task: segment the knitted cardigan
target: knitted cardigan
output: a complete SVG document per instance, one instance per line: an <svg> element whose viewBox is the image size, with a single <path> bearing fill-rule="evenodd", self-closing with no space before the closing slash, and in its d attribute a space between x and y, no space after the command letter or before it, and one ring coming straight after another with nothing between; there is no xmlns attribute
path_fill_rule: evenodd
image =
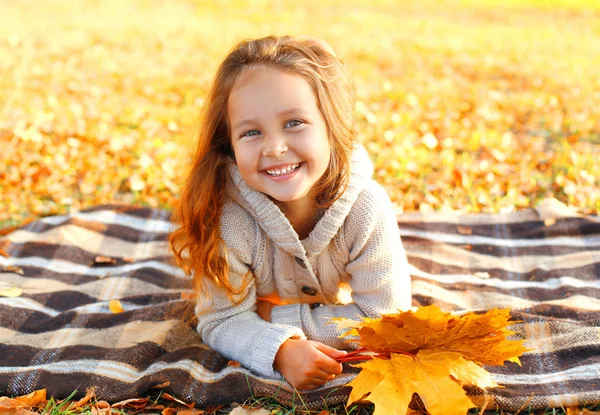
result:
<svg viewBox="0 0 600 415"><path fill-rule="evenodd" d="M264 194L254 190L244 181L234 163L229 164L229 182L226 190L227 196L220 223L221 235L225 246L222 251L228 259L230 283L238 289L243 289L237 298L242 300L237 304L231 301L223 290L206 281L204 294L199 299L196 308L199 322L197 328L204 342L216 351L265 377L282 378L272 365L280 345L290 337L315 340L336 348L352 347L339 337L339 331L335 324L328 323L332 317L359 319L409 309L411 304L410 278L406 256L400 240L394 209L385 190L371 179L373 168L366 151L361 147L353 152L349 184L345 193L325 211L308 237L301 241L283 212ZM285 304L274 307L271 314L272 322L263 321L256 313L257 298L277 294ZM340 305L338 297L340 283L347 283L352 289L352 303Z"/></svg>

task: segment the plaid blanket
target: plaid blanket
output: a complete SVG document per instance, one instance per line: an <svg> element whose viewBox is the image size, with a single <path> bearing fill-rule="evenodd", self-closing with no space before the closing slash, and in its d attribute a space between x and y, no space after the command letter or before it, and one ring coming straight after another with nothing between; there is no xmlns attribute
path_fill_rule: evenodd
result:
<svg viewBox="0 0 600 415"><path fill-rule="evenodd" d="M0 240L0 291L9 294L20 288L23 294L12 297L0 296L0 395L21 395L44 387L55 397L64 398L77 388L80 396L93 385L99 398L114 401L140 396L157 386L181 399L201 405L241 402L252 396L272 396L284 404L301 402L311 408L345 402L350 388L342 386L353 378L357 370L351 368L319 390L297 395L287 383L262 379L203 345L191 324L183 320L177 308L189 286L181 271L172 265L165 240L171 227L169 211L127 206L105 205L69 215L43 218L14 231ZM515 320L522 320L512 326L527 347L536 349L522 356L522 366L487 367L501 387L488 391L487 407L514 410L524 406L540 408L600 403L600 218L580 215L555 202L534 209L499 215L415 214L400 215L398 222L411 266L415 306L436 304L446 310L478 310L511 306ZM125 311L113 314L108 303L117 298ZM483 405L482 396L473 398Z"/></svg>

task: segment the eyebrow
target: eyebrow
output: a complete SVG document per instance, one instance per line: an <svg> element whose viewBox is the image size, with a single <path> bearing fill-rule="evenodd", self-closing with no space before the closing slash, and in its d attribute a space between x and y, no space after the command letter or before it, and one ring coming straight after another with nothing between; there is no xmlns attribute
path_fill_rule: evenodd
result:
<svg viewBox="0 0 600 415"><path fill-rule="evenodd" d="M304 110L300 108L292 108L290 109L284 110L276 114L277 117L281 117L286 115L295 114L306 114L308 113ZM233 126L233 130L235 130L247 124L249 124L255 121L255 119L253 118L248 118L242 120L238 122Z"/></svg>

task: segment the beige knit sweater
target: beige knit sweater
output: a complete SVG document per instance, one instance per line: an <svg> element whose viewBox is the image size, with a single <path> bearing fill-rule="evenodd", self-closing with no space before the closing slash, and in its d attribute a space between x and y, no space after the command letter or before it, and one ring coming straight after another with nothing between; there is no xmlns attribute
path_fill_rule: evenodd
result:
<svg viewBox="0 0 600 415"><path fill-rule="evenodd" d="M353 153L349 186L345 192L323 215L308 237L301 241L285 216L267 196L249 187L233 163L229 167L230 179L220 227L230 268L230 280L238 288L249 270L253 276L240 304L234 305L222 290L207 284L207 294L199 299L196 310L199 319L198 330L204 342L216 351L265 377L280 378L273 366L275 356L281 344L291 337L312 339L337 348L350 348L343 339L339 339L336 324L328 324L331 317L359 318L367 316L374 318L383 314L411 308L410 277L405 253L400 240L395 213L389 198L384 189L371 179L373 167L365 150L361 147ZM274 306L272 313L272 323L262 320L256 313L257 298L266 296L276 293L289 305ZM339 285L343 281L352 288L352 303L338 304Z"/></svg>

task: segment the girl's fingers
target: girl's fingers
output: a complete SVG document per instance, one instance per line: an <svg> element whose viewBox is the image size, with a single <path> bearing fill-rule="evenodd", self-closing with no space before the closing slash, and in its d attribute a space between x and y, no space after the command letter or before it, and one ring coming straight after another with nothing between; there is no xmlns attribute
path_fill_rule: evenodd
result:
<svg viewBox="0 0 600 415"><path fill-rule="evenodd" d="M343 350L339 350L319 342L315 342L315 347L322 352L328 356L334 359L343 356L347 354L347 352Z"/></svg>

